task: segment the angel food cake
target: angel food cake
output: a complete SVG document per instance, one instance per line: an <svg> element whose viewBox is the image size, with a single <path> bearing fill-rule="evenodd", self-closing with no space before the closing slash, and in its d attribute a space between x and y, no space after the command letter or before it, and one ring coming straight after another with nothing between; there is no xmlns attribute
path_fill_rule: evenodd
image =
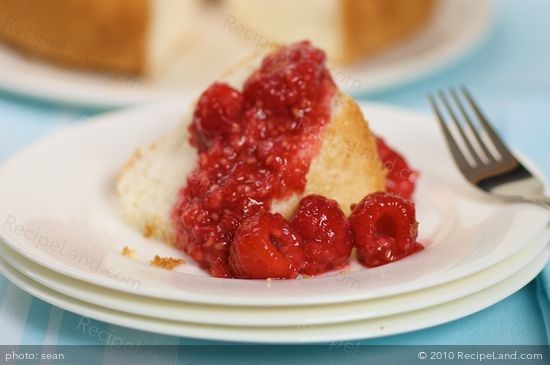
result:
<svg viewBox="0 0 550 365"><path fill-rule="evenodd" d="M299 37L308 39L323 48L331 60L339 64L351 64L384 51L395 44L410 38L426 27L430 20L436 4L435 0L302 0L250 1L246 0L226 0L228 11L234 18L235 27L241 25L244 29L256 31L265 39L282 44Z"/></svg>
<svg viewBox="0 0 550 365"><path fill-rule="evenodd" d="M359 260L365 267L377 266L397 260L419 250L414 205L408 200L414 188L415 172L407 166L403 158L372 134L357 104L337 89L325 64L325 54L306 41L275 50L260 62L253 58L234 71L234 75L249 74L239 81L213 83L198 99L193 114L173 132L150 145L137 151L121 171L117 187L126 220L145 235L163 240L183 250L205 270L215 277L256 279L269 278L296 278L299 274L315 275L345 267L349 262L352 249L356 246ZM388 162L405 168L398 174L386 168Z"/></svg>
<svg viewBox="0 0 550 365"><path fill-rule="evenodd" d="M65 66L98 71L107 71L155 78L175 62L180 62L181 54L201 53L203 48L197 40L202 34L213 33L222 40L222 44L236 42L233 48L240 49L239 41L247 41L248 36L232 37L239 32L256 33L263 39L282 44L305 38L311 39L325 49L333 60L340 64L349 64L373 55L409 38L428 25L435 6L436 0L266 0L262 1L234 0L75 0L54 1L34 0L0 0L0 40L31 56L47 60ZM222 23L224 27L222 34L215 33Z"/></svg>
<svg viewBox="0 0 550 365"><path fill-rule="evenodd" d="M0 29L0 40L20 50L25 54L54 62L60 65L95 71L112 71L125 74L155 76L167 65L174 54L190 43L195 31L195 22L199 9L199 0L75 0L54 1L32 0L0 0L0 10L2 25Z"/></svg>

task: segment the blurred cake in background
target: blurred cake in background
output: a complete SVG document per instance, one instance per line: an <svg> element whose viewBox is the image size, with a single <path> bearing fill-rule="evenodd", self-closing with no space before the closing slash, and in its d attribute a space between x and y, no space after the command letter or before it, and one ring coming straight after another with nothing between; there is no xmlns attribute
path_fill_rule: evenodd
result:
<svg viewBox="0 0 550 365"><path fill-rule="evenodd" d="M273 1L227 0L228 11L233 16L237 26L260 32L263 37L271 42L286 44L298 38L308 39L325 50L332 61L341 64L348 64L356 62L384 50L398 42L409 38L426 25L434 8L435 0L279 0Z"/></svg>
<svg viewBox="0 0 550 365"><path fill-rule="evenodd" d="M0 39L30 56L35 56L67 66L97 71L111 70L122 73L145 75L154 75L169 63L176 53L188 43L196 29L196 25L192 23L197 19L199 2L192 0L64 0L60 1L32 0L0 0Z"/></svg>
<svg viewBox="0 0 550 365"><path fill-rule="evenodd" d="M350 65L361 61L411 37L428 24L437 0L118 0L70 0L56 1L34 0L0 0L0 40L18 50L23 54L78 69L142 76L160 86L172 85L178 87L203 87L224 70L228 64L236 63L246 54L258 47L289 44L297 40L308 39L327 51L330 63L338 65Z"/></svg>

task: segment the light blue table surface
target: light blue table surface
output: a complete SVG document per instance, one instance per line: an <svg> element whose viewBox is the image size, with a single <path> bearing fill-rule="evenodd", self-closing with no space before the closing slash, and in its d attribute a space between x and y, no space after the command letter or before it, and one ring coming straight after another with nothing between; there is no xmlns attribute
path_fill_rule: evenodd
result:
<svg viewBox="0 0 550 365"><path fill-rule="evenodd" d="M473 91L510 145L521 151L539 166L546 176L550 176L550 2L545 0L514 1L496 1L496 24L487 41L477 50L451 66L419 81L378 93L357 97L403 107L422 112L430 112L425 96L428 92L444 86L466 84ZM537 279L510 297L480 312L444 325L411 333L360 342L366 344L528 344L545 345L549 343L549 304L543 288L543 273ZM78 327L79 316L56 308L30 296L12 285L0 275L0 344L102 344L101 340L82 332ZM64 126L79 123L92 112L30 100L0 92L0 161L18 150ZM144 344L207 344L211 342L148 334L98 322L96 326L128 341L140 341ZM546 277L550 283L550 266L546 266Z"/></svg>

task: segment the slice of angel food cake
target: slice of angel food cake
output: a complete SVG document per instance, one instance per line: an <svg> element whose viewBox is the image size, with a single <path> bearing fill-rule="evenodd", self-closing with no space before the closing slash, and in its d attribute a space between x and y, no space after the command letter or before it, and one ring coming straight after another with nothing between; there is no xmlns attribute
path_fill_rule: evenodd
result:
<svg viewBox="0 0 550 365"><path fill-rule="evenodd" d="M230 72L230 82L214 82L200 97L194 106L194 112L174 131L136 152L122 169L116 186L126 221L146 236L156 238L176 246L197 262L200 267L215 277L251 279L292 279L304 275L316 275L348 266L354 246L360 263L367 267L374 267L398 260L422 248L417 242L417 225L414 205L409 199L413 191L416 172L408 167L405 159L373 134L355 101L338 90L325 64L325 53L305 41L280 48L270 53L252 56ZM386 168L388 161L401 170Z"/></svg>

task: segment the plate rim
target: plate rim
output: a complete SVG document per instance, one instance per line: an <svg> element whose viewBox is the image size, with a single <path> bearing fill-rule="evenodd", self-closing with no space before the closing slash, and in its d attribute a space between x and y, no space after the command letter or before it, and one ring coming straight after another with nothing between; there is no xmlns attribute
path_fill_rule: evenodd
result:
<svg viewBox="0 0 550 365"><path fill-rule="evenodd" d="M90 318L120 326L153 333L206 340L215 340L233 342L273 344L294 344L321 343L333 341L346 341L384 337L428 328L462 318L482 310L513 294L532 280L544 268L550 256L550 247L546 245L542 255L538 256L522 270L511 277L484 290L448 303L399 315L384 317L373 323L380 324L379 332L371 331L360 332L361 325L368 326L369 320L338 324L315 326L295 326L283 337L279 328L251 328L189 324L181 322L179 327L170 327L170 322L140 316L136 316L91 304L78 301L58 293L31 280L26 282L16 275L26 276L18 272L9 272L8 264L0 257L0 272L14 284L26 292L62 309ZM395 316L402 327L403 319L421 317L424 315L424 322L399 328L391 328L386 322ZM346 334L334 334L333 327L347 328ZM445 310L444 318L438 317L432 313ZM158 323L163 321L164 330ZM127 319L121 321L121 315ZM311 334L316 328L317 334ZM98 316L98 309L103 312ZM196 333L189 333L192 328ZM50 292L50 296L43 294ZM447 314L453 312L452 316Z"/></svg>
<svg viewBox="0 0 550 365"><path fill-rule="evenodd" d="M535 259L545 248L545 242L550 236L550 227L542 232L531 242L514 255L492 266L466 277L437 286L392 296L379 298L374 300L382 303L391 298L410 303L419 303L414 295L421 291L424 298L421 305L373 314L373 310L363 306L372 300L343 303L338 303L315 306L289 307L284 308L276 307L240 307L217 305L201 305L196 303L176 302L151 297L151 301L166 302L171 302L179 307L185 308L182 313L189 312L189 306L200 308L193 308L197 312L203 311L209 307L210 313L200 320L192 317L197 314L184 314L190 318L171 317L175 314L156 310L136 310L143 304L132 297L140 298L140 296L120 292L88 283L86 288L93 287L75 295L74 288L79 292L78 286L82 281L61 275L39 265L17 254L0 242L0 251L3 260L16 270L34 281L59 293L90 304L97 304L104 307L114 308L118 305L108 299L115 295L129 295L129 298L121 298L119 304L127 301L133 305L124 306L119 311L131 314L161 319L201 324L254 327L273 327L290 326L284 321L289 321L285 316L287 310L293 312L306 311L311 314L312 307L322 307L333 314L337 306L340 312L346 312L347 317L340 316L330 319L321 313L315 313L323 319L302 319L310 325L340 323L377 318L406 313L439 305L476 293L507 279L518 272ZM245 311L244 316L253 311L257 312L253 318L240 323L233 320L235 314L242 321L243 313L230 313L235 307ZM349 307L353 307L356 312L361 314L349 315ZM98 295L91 291L97 289L105 292ZM426 302L427 295L435 298L430 302ZM265 315L274 313L278 314L275 318ZM232 320L219 320L225 316ZM268 319L264 323L257 318ZM60 278L50 278L51 274ZM67 284L58 284L62 280ZM473 280L475 285L468 285Z"/></svg>

